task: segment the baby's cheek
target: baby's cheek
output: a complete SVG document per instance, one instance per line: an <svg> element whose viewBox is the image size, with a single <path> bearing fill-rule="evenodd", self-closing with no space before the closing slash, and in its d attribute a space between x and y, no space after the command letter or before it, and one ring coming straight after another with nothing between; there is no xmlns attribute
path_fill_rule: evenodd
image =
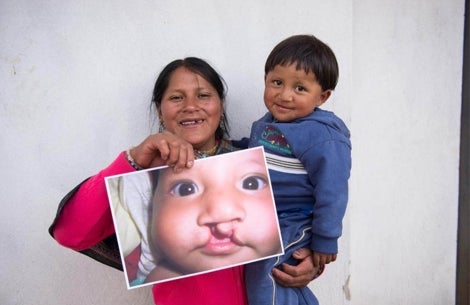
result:
<svg viewBox="0 0 470 305"><path fill-rule="evenodd" d="M263 215L267 218L264 218L265 222L264 223L265 231L264 229L263 243L261 244L265 246L265 251L270 253L266 254L274 254L279 252L281 248L280 236L278 224L277 220L277 216L273 209L269 208L270 209L265 210Z"/></svg>
<svg viewBox="0 0 470 305"><path fill-rule="evenodd" d="M171 221L167 221L171 219L172 218L166 218L158 217L154 219L154 221L153 230L152 230L154 241L160 245L164 245L165 244L171 242L171 238L174 234L173 229L173 225Z"/></svg>

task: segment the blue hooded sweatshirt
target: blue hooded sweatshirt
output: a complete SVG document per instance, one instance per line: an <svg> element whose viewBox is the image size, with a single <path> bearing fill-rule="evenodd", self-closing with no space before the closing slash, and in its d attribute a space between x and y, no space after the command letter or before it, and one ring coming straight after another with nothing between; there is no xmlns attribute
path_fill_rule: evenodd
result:
<svg viewBox="0 0 470 305"><path fill-rule="evenodd" d="M252 124L249 147L264 146L277 210L281 225L281 229L284 230L282 223L284 218L300 213L307 215L312 228L311 249L322 253L337 253L338 249L337 240L342 234L342 220L344 216L348 199L348 183L351 167L351 146L349 130L341 119L331 112L316 108L310 115L293 121L284 123L276 121L270 113L266 113L262 118Z"/></svg>

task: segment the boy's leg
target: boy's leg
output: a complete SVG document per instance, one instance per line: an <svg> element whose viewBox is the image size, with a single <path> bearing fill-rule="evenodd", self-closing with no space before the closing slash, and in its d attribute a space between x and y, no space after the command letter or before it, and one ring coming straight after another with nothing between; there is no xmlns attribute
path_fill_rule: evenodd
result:
<svg viewBox="0 0 470 305"><path fill-rule="evenodd" d="M310 246L311 234L309 227L303 227L288 231L286 230L283 231L283 241L284 245L290 245L289 248L284 249L285 254L281 256L248 264L245 268L245 278L248 300L250 305L283 305L287 304L292 305L318 305L318 302L312 291L308 287L300 288L283 287L277 284L272 276L272 269L281 266L284 262L295 266L298 262L291 256L297 249L302 248L307 248Z"/></svg>
<svg viewBox="0 0 470 305"><path fill-rule="evenodd" d="M318 300L312 292L308 287L300 288L290 288L284 287L277 285L277 287L275 302L271 304L287 304L310 305L319 305Z"/></svg>
<svg viewBox="0 0 470 305"><path fill-rule="evenodd" d="M245 280L248 302L251 305L270 305L274 304L274 300L276 287L275 281L271 275L271 271L274 266L275 261L278 259L274 258L247 264L245 267Z"/></svg>
<svg viewBox="0 0 470 305"><path fill-rule="evenodd" d="M271 271L274 266L277 259L270 259L248 264L245 268L245 280L248 299L248 303L251 305L283 305L287 304L292 305L318 305L318 301L312 292L308 287L300 288L283 287L277 284L271 274Z"/></svg>

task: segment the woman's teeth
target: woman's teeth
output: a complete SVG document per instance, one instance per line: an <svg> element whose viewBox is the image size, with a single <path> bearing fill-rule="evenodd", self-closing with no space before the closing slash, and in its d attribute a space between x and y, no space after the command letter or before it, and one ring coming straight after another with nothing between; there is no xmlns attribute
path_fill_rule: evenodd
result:
<svg viewBox="0 0 470 305"><path fill-rule="evenodd" d="M196 120L192 121L189 121L181 122L181 125L190 125L199 124L203 122L203 120Z"/></svg>

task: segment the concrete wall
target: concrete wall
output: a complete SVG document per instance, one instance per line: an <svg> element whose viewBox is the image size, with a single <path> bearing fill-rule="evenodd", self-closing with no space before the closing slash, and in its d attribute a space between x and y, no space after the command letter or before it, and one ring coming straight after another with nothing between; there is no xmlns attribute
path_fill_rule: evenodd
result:
<svg viewBox="0 0 470 305"><path fill-rule="evenodd" d="M322 305L407 304L454 304L457 213L459 128L464 0L372 1L220 1L59 1L2 0L0 4L0 169L0 189L3 211L0 217L1 304L43 305L56 304L153 304L149 288L126 291L123 274L58 245L46 234L59 201L74 185L110 163L120 151L137 144L155 128L153 115L148 109L153 84L160 69L172 59L193 55L207 59L224 77L229 87L228 110L234 138L248 134L250 123L265 111L262 99L264 59L276 43L292 34L311 33L328 43L336 52L340 65L340 83L326 107L345 119L352 132L353 160L350 201L338 261L329 266L325 275L311 284Z"/></svg>

